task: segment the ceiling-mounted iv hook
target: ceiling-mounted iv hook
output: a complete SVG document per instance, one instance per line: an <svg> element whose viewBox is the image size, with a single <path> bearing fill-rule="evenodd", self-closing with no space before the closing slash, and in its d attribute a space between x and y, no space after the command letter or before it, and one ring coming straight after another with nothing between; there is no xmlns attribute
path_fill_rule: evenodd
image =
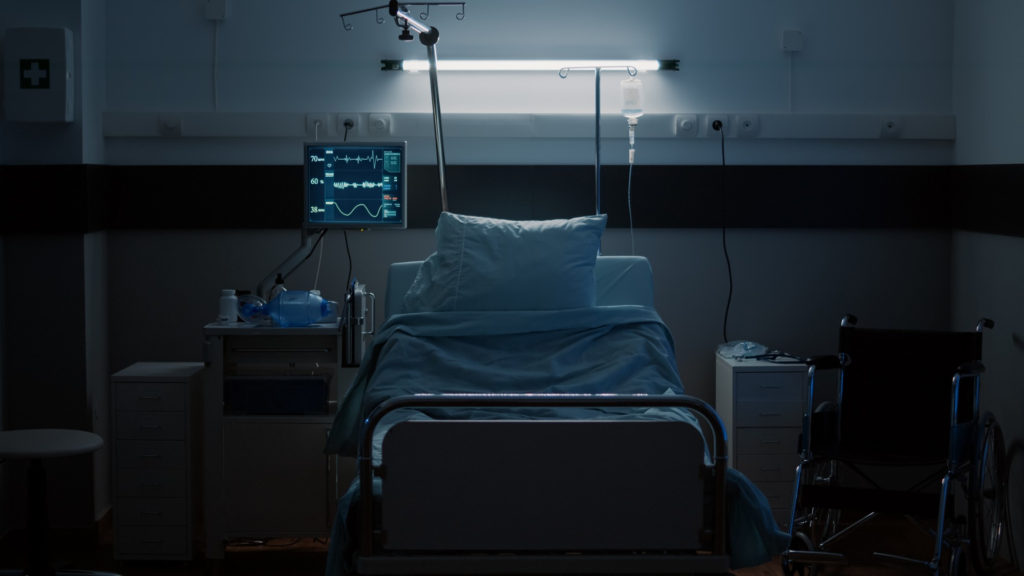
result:
<svg viewBox="0 0 1024 576"><path fill-rule="evenodd" d="M420 13L420 19L425 20L429 19L430 11L430 4L426 4L426 10Z"/></svg>
<svg viewBox="0 0 1024 576"><path fill-rule="evenodd" d="M347 22L344 15L341 16L344 31L350 31L354 28L352 24Z"/></svg>
<svg viewBox="0 0 1024 576"><path fill-rule="evenodd" d="M465 3L461 3L460 6L460 11L456 13L455 17L458 21L462 21L465 17Z"/></svg>

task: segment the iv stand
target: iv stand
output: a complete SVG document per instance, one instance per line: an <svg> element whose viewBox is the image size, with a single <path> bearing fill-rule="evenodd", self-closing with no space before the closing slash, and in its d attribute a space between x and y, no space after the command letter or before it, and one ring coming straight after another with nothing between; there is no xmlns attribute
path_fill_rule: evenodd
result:
<svg viewBox="0 0 1024 576"><path fill-rule="evenodd" d="M559 76L563 79L567 77L569 71L579 69L584 70L589 69L593 69L595 74L595 215L601 215L601 180L600 176L601 160L601 148L600 144L601 136L600 126L601 112L600 98L601 92L601 73L602 69L619 69L623 67L611 67L609 68L597 66L592 68L585 68L570 67L564 68L559 71ZM630 76L637 76L638 70L631 66L626 66L625 69Z"/></svg>
<svg viewBox="0 0 1024 576"><path fill-rule="evenodd" d="M397 0L390 0L389 5L389 14L398 20L402 20L419 33L420 41L427 49L429 64L429 75L437 162L439 183L441 198L441 209L444 213L448 210L447 201L444 148L441 119L441 114L438 89L436 44L439 37L439 31L434 27L429 27L415 19L399 7Z"/></svg>

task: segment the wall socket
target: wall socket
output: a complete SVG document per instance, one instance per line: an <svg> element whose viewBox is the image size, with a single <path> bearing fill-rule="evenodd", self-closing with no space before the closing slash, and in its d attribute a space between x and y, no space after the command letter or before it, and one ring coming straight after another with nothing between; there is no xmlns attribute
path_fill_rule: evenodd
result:
<svg viewBox="0 0 1024 576"><path fill-rule="evenodd" d="M306 136L317 140L321 137L326 137L328 134L328 115L325 113L321 114L306 114Z"/></svg>
<svg viewBox="0 0 1024 576"><path fill-rule="evenodd" d="M901 133L902 127L900 120L894 117L890 117L882 119L880 130L880 137L885 138L899 138Z"/></svg>
<svg viewBox="0 0 1024 576"><path fill-rule="evenodd" d="M707 137L719 137L721 131L721 135L728 136L730 125L728 115L722 114L707 114L705 117L705 130L704 132ZM716 122L720 122L720 131L714 129Z"/></svg>
<svg viewBox="0 0 1024 576"><path fill-rule="evenodd" d="M698 118L696 114L682 114L674 116L674 128L676 136L690 138L698 136L699 128Z"/></svg>
<svg viewBox="0 0 1024 576"><path fill-rule="evenodd" d="M338 134L344 137L350 137L357 136L361 130L361 123L359 114L353 113L338 113L336 117L337 123L336 130Z"/></svg>
<svg viewBox="0 0 1024 576"><path fill-rule="evenodd" d="M736 128L737 137L754 137L760 132L760 123L759 116L755 114L737 114L735 118L734 124Z"/></svg>
<svg viewBox="0 0 1024 576"><path fill-rule="evenodd" d="M367 130L369 134L376 136L386 136L391 134L392 124L392 118L390 114L381 114L369 114Z"/></svg>

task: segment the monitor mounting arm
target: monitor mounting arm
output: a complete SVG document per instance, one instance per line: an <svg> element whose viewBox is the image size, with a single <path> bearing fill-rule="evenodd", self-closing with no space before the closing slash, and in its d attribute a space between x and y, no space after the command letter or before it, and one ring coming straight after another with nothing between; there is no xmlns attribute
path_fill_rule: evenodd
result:
<svg viewBox="0 0 1024 576"><path fill-rule="evenodd" d="M282 282L301 265L304 261L310 257L326 230L322 230L317 234L312 234L304 226L301 230L301 238L299 247L294 251L279 265L274 269L257 285L256 296L264 300L268 300L272 289L280 276Z"/></svg>

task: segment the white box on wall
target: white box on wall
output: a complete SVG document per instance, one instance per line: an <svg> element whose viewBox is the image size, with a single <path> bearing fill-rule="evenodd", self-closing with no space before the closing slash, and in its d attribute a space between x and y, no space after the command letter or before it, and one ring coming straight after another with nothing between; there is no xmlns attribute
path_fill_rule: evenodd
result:
<svg viewBox="0 0 1024 576"><path fill-rule="evenodd" d="M21 122L72 122L74 117L73 78L73 39L71 31L65 28L24 27L7 29L4 41L4 110L6 120Z"/></svg>

